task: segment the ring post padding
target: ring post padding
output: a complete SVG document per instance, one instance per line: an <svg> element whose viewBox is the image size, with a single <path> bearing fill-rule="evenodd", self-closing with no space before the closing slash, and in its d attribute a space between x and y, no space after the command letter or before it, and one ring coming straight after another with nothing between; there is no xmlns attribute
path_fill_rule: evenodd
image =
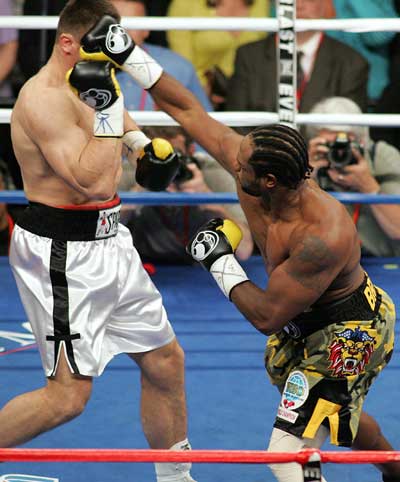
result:
<svg viewBox="0 0 400 482"><path fill-rule="evenodd" d="M321 482L322 478L321 463L321 456L320 451L316 450L310 453L309 457L307 461L303 466L303 482Z"/></svg>
<svg viewBox="0 0 400 482"><path fill-rule="evenodd" d="M296 0L276 0L277 6L277 13L279 29L276 45L277 53L276 57L277 65L277 93L277 107L279 122L294 128L296 124L297 104L297 67L296 44L295 22L296 10Z"/></svg>

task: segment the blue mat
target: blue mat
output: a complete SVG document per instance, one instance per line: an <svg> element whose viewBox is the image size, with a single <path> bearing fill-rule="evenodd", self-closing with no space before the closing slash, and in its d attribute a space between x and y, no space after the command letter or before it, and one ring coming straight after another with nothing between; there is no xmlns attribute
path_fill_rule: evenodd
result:
<svg viewBox="0 0 400 482"><path fill-rule="evenodd" d="M277 390L270 386L263 367L263 355L266 338L255 330L220 292L209 274L199 267L163 266L158 268L153 280L162 293L169 316L186 354L186 373L190 439L194 448L207 449L262 450L266 448L279 400ZM139 411L139 371L129 358L123 355L113 360L101 377L95 380L93 394L85 412L81 417L33 440L25 447L46 448L148 448L141 430ZM38 354L29 331L25 328L26 317L6 258L0 258L0 359L1 379L0 404L21 393L41 387L45 381ZM151 482L155 480L153 465L145 463L129 464L79 463L9 463L1 465L0 474L33 474L62 482ZM365 405L366 410L375 416L396 449L400 449L400 418L397 404L400 397L399 370L400 366L399 351L397 348L390 364L372 387ZM266 482L274 480L268 468L260 465L198 464L191 470L198 482ZM375 283L388 291L400 307L400 259L366 259L362 262ZM381 480L379 472L370 465L344 465L328 464L323 467L323 472L328 481L354 481L371 482ZM249 277L262 288L267 280L261 258L255 257L243 264ZM327 444L325 450L338 450Z"/></svg>

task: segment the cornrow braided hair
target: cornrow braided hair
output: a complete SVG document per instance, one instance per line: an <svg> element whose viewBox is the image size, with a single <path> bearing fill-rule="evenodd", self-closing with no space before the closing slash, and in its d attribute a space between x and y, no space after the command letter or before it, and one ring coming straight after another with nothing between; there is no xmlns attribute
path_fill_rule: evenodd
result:
<svg viewBox="0 0 400 482"><path fill-rule="evenodd" d="M263 177L269 174L274 174L279 183L291 189L296 189L300 182L304 179L309 178L313 168L309 165L308 152L307 147L304 139L298 131L283 124L272 124L257 127L249 134L251 142L253 146L253 152L249 159L249 163L253 168L257 177Z"/></svg>

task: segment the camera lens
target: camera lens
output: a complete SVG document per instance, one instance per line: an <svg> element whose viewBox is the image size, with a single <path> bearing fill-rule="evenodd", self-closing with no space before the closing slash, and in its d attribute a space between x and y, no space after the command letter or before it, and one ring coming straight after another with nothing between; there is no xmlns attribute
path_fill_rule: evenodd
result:
<svg viewBox="0 0 400 482"><path fill-rule="evenodd" d="M186 165L192 162L193 162L192 158L183 154L179 151L178 154L179 166L178 171L174 179L175 184L180 184L191 179L192 179L193 175L192 171Z"/></svg>
<svg viewBox="0 0 400 482"><path fill-rule="evenodd" d="M330 166L334 168L342 168L350 164L354 164L356 161L354 158L352 150L352 145L346 133L339 133L336 138L333 142L327 144L329 151L328 149L327 157L330 163Z"/></svg>

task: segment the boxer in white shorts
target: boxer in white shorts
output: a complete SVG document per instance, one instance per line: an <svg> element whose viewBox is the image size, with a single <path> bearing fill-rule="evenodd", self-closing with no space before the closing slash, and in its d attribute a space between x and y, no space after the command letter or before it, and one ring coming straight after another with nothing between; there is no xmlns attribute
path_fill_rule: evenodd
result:
<svg viewBox="0 0 400 482"><path fill-rule="evenodd" d="M128 229L118 223L120 206L117 196L114 201L100 205L94 209L62 209L31 203L15 227L10 260L24 307L32 326L40 352L46 376L55 376L61 351L62 350L72 373L88 376L99 376L113 356L120 353L143 353L166 345L174 340L174 332L168 320L160 295L144 269L138 254L132 243L132 238ZM33 264L35 276L31 274Z"/></svg>
<svg viewBox="0 0 400 482"><path fill-rule="evenodd" d="M108 0L69 0L60 15L53 52L47 64L23 86L14 107L11 122L13 148L21 169L28 206L16 223L11 242L10 260L22 300L39 348L47 380L46 386L12 399L0 411L0 447L16 446L79 415L91 396L92 377L100 375L109 361L118 353L125 353L137 363L141 371L141 411L143 430L151 449L186 450L190 448L187 436L186 405L184 387L184 355L166 315L160 295L143 268L128 230L119 223L120 201L116 193L122 170L121 161L122 145L126 146L130 162L137 162L136 179L146 189L163 190L171 181L178 167L178 160L170 144L162 139L148 139L140 130L124 108L123 100L112 64L104 61L80 62L80 48L83 40L104 15L111 15L119 22L119 14ZM188 463L155 463L157 482L193 482ZM110 31L109 45L118 50L128 40L117 26ZM146 89L162 74L150 66L141 72Z"/></svg>

